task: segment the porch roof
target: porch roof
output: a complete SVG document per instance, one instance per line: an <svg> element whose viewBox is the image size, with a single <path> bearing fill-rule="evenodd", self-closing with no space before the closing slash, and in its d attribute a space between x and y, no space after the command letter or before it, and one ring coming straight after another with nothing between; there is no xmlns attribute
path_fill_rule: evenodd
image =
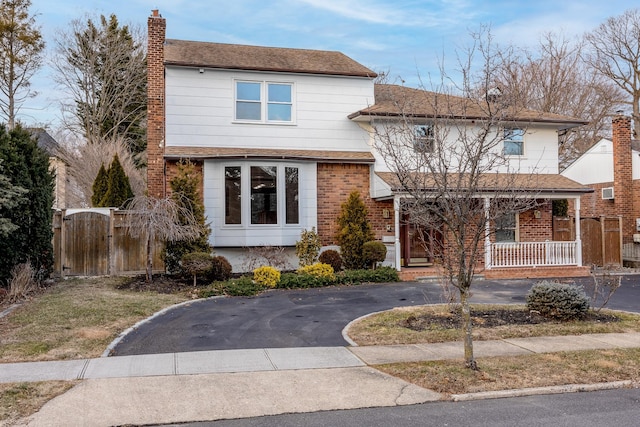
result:
<svg viewBox="0 0 640 427"><path fill-rule="evenodd" d="M372 153L368 151L364 152L358 151L346 151L283 149L249 148L215 147L184 147L170 146L165 148L165 152L164 157L168 159L181 159L185 158L196 159L268 159L303 160L330 162L355 163L374 163L375 159Z"/></svg>
<svg viewBox="0 0 640 427"><path fill-rule="evenodd" d="M510 191L516 190L531 194L540 193L550 193L575 194L592 193L594 190L559 174L520 174L493 173L480 175L476 191L486 193ZM434 175L425 173L408 176L405 182L421 186L424 191L435 190L439 187L438 181ZM401 181L395 172L376 172L376 175L382 179L394 193L405 193L407 188ZM449 174L448 182L452 183L452 189L457 185L464 186L465 177L458 174Z"/></svg>

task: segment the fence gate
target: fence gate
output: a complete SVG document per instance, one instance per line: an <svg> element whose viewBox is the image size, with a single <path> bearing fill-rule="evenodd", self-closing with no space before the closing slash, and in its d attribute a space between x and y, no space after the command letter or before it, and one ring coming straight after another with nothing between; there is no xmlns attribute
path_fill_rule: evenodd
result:
<svg viewBox="0 0 640 427"><path fill-rule="evenodd" d="M95 212L79 212L68 215L63 218L64 224L62 240L62 267L66 276L96 276L109 274L109 238L110 216Z"/></svg>
<svg viewBox="0 0 640 427"><path fill-rule="evenodd" d="M614 265L622 265L622 246L621 217L595 217L593 218L581 218L580 222L582 247L582 261L585 266L595 265L599 266ZM553 241L571 241L575 240L575 218L553 217Z"/></svg>
<svg viewBox="0 0 640 427"><path fill-rule="evenodd" d="M53 231L54 263L55 273L61 276L133 275L145 273L147 260L146 247L146 240L132 237L127 232L125 221L126 211L119 211L112 208L90 208L88 209L71 209L55 212L53 220ZM164 243L156 238L153 247L153 273L164 273L164 263L162 257Z"/></svg>

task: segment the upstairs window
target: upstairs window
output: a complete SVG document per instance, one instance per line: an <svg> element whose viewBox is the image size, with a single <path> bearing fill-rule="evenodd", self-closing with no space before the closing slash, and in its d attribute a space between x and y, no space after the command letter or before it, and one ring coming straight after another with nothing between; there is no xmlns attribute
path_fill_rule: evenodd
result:
<svg viewBox="0 0 640 427"><path fill-rule="evenodd" d="M235 104L235 119L241 121L246 121L266 123L293 123L293 85L289 83L255 82L249 81L236 81Z"/></svg>
<svg viewBox="0 0 640 427"><path fill-rule="evenodd" d="M433 153L435 146L435 136L434 129L433 125L418 125L414 127L414 147L415 151L422 153Z"/></svg>
<svg viewBox="0 0 640 427"><path fill-rule="evenodd" d="M518 128L505 128L504 131L503 143L504 147L504 154L511 156L520 156L524 155L524 138L525 130Z"/></svg>

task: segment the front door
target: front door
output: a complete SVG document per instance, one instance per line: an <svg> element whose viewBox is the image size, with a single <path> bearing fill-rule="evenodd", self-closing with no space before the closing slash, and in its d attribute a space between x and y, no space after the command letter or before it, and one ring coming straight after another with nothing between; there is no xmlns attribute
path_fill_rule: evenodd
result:
<svg viewBox="0 0 640 427"><path fill-rule="evenodd" d="M428 227L422 226L411 220L410 215L405 212L402 216L400 231L401 259L401 264L403 267L420 266L429 266L433 264L438 255L442 240L441 234L439 230L433 227Z"/></svg>

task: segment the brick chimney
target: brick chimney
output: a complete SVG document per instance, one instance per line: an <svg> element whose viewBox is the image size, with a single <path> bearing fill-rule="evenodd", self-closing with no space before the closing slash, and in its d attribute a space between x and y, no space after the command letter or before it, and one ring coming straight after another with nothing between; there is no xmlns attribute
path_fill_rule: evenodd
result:
<svg viewBox="0 0 640 427"><path fill-rule="evenodd" d="M147 175L147 188L149 197L165 198L166 190L164 171L164 160L165 106L164 54L164 47L166 31L166 21L156 8L148 19L147 80L147 107L148 111L147 134L147 154L148 158Z"/></svg>
<svg viewBox="0 0 640 427"><path fill-rule="evenodd" d="M614 204L616 214L621 215L623 227L622 232L624 243L632 242L635 229L635 219L633 216L633 195L632 172L631 123L630 117L618 115L612 119L612 132L614 171Z"/></svg>

